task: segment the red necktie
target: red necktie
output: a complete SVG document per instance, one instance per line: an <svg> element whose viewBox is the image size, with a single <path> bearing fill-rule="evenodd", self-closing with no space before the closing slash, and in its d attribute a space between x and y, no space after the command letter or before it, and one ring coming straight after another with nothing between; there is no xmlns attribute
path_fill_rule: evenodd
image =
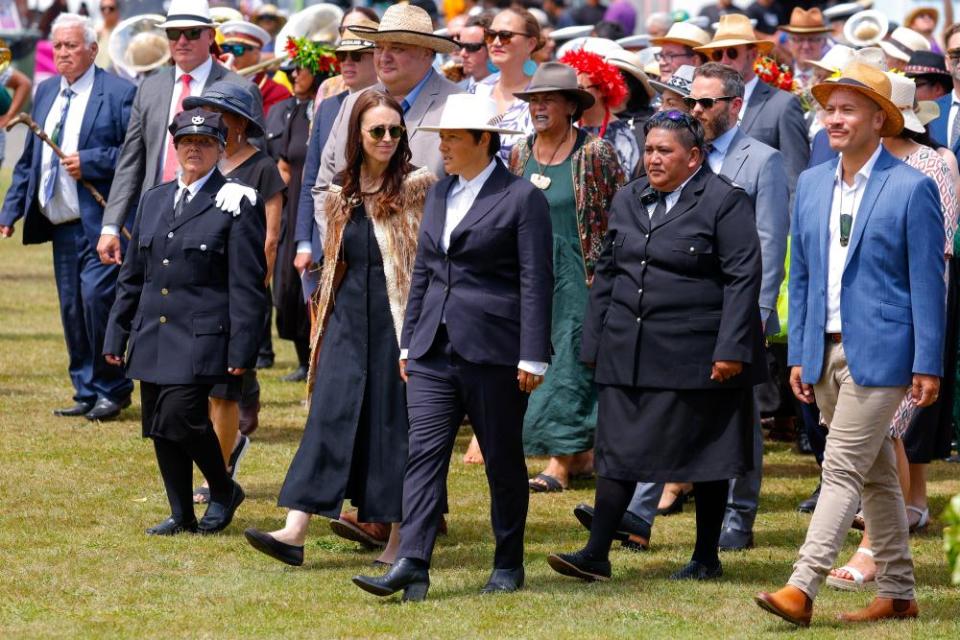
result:
<svg viewBox="0 0 960 640"><path fill-rule="evenodd" d="M163 169L162 182L168 182L172 180L176 177L179 166L176 150L174 144L173 135L170 134ZM180 79L182 86L177 107L171 114L170 121L172 122L174 116L183 111L183 103L185 99L191 95L190 90L190 84L192 77L188 74L183 74Z"/></svg>

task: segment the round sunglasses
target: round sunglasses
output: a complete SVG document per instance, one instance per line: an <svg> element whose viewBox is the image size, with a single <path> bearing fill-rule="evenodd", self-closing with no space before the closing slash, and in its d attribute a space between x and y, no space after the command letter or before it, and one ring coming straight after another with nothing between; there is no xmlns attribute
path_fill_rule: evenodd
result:
<svg viewBox="0 0 960 640"><path fill-rule="evenodd" d="M729 60L736 60L739 56L739 50L731 47L724 49L717 49L710 52L710 57L714 62L718 62L722 61L724 57L724 52Z"/></svg>
<svg viewBox="0 0 960 640"><path fill-rule="evenodd" d="M393 125L389 126L383 125L378 125L366 130L373 140L379 142L389 133L391 140L399 140L405 132L405 128L401 125Z"/></svg>
<svg viewBox="0 0 960 640"><path fill-rule="evenodd" d="M508 46L514 37L531 37L530 34L515 32L507 30L494 31L494 30L485 29L484 34L484 40L487 45L492 45L498 38L501 44Z"/></svg>

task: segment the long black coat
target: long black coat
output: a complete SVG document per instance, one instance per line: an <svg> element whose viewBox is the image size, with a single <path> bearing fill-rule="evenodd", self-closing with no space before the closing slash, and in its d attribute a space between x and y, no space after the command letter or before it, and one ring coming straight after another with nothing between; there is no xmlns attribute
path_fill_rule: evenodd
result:
<svg viewBox="0 0 960 640"><path fill-rule="evenodd" d="M598 263L582 337L581 360L595 364L597 384L666 389L714 389L723 387L750 386L763 379L762 335L758 300L761 278L761 256L752 203L745 192L703 166L684 188L676 205L660 220L652 223L640 198L649 183L645 176L627 185L613 198L604 250ZM710 380L713 361L743 361L745 371L722 385Z"/></svg>
<svg viewBox="0 0 960 640"><path fill-rule="evenodd" d="M125 364L128 377L157 384L210 384L223 380L229 368L252 368L256 360L267 302L264 284L266 269L263 247L265 238L263 202L259 197L253 206L244 198L240 215L234 216L216 207L215 196L226 180L216 169L178 218L174 218L174 199L179 184L175 180L148 190L141 200L129 248L119 275L116 299L110 314L103 353L122 356L130 342Z"/></svg>

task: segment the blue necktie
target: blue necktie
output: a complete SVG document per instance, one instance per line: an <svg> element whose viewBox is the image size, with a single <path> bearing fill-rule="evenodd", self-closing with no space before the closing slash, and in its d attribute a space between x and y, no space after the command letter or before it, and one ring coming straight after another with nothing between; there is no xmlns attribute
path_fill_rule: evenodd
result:
<svg viewBox="0 0 960 640"><path fill-rule="evenodd" d="M402 112L405 115L409 109L411 105L408 102L406 98L400 104Z"/></svg>
<svg viewBox="0 0 960 640"><path fill-rule="evenodd" d="M45 205L51 201L58 178L59 170L61 165L60 160L54 153L51 158L51 167L43 186L44 200L43 204ZM60 119L50 136L51 140L59 147L69 110L71 98L74 93L70 88L65 88L61 94L65 99L62 109Z"/></svg>

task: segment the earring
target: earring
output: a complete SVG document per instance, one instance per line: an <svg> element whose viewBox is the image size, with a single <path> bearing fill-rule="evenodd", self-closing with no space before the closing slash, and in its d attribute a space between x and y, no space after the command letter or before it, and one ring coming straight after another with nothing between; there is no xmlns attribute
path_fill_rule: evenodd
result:
<svg viewBox="0 0 960 640"><path fill-rule="evenodd" d="M537 69L537 64L533 60L529 59L524 62L523 71L524 75L530 77L534 75Z"/></svg>

